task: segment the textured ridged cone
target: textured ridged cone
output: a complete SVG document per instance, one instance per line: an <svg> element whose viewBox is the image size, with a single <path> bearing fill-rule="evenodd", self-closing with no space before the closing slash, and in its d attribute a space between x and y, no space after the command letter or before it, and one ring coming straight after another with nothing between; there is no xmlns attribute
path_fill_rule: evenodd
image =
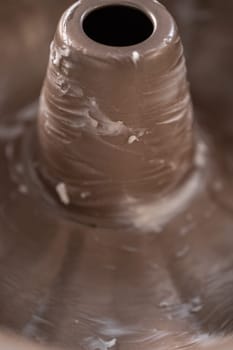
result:
<svg viewBox="0 0 233 350"><path fill-rule="evenodd" d="M176 188L192 168L193 157L192 108L186 74L186 69L182 45L173 19L164 7L156 2L134 0L133 5L149 15L154 25L154 31L148 39L136 45L124 47L105 46L94 41L85 34L82 25L82 15L96 6L96 1L90 0L76 4L63 15L52 43L49 64L41 98L39 117L39 142L40 172L47 183L60 194L63 203L77 207L80 215L100 216L110 220L116 216L127 222L124 217L125 209L131 203L160 198ZM99 6L115 4L115 1L100 1Z"/></svg>

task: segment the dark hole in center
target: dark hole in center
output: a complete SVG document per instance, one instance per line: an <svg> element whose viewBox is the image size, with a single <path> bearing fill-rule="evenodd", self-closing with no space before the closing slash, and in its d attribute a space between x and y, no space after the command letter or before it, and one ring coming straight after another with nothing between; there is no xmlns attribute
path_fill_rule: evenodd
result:
<svg viewBox="0 0 233 350"><path fill-rule="evenodd" d="M98 8L89 13L84 19L83 26L84 31L89 38L99 43L110 46L128 46L140 43L147 39L152 34L154 27L150 18L143 12L136 8L122 5L112 5Z"/></svg>

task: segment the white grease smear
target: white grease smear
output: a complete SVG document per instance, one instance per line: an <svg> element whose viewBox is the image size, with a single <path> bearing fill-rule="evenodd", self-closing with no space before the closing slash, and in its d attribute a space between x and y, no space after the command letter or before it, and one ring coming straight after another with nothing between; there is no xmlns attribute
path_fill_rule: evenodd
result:
<svg viewBox="0 0 233 350"><path fill-rule="evenodd" d="M171 43L173 38L172 34L171 36L170 34L168 37L164 39L164 43L167 45Z"/></svg>
<svg viewBox="0 0 233 350"><path fill-rule="evenodd" d="M82 109L82 115L79 111L79 115L86 117L82 121L81 127L88 128L88 131L98 135L107 136L117 136L132 133L133 139L135 142L135 136L138 140L138 138L144 136L146 129L144 128L140 128L134 129L127 126L121 121L114 121L110 119L102 112L97 103L96 99L93 97L88 99L87 107ZM94 119L92 115L96 117ZM129 139L132 140L132 138Z"/></svg>
<svg viewBox="0 0 233 350"><path fill-rule="evenodd" d="M155 124L160 125L170 124L178 121L184 118L185 116L186 118L186 114L182 112L178 114L178 115L174 117L169 119L162 122L158 122Z"/></svg>
<svg viewBox="0 0 233 350"><path fill-rule="evenodd" d="M69 124L69 126L75 129L82 129L86 131L95 135L102 136L116 136L133 134L137 137L142 137L146 132L146 128L138 128L134 129L127 126L120 120L116 121L112 120L102 112L94 97L87 97L83 102L81 106L77 109L66 110L72 117L72 119L62 121ZM48 122L49 117L52 112L45 99L41 97L41 102L40 107L42 111L47 122L45 125L46 130L50 133L60 134L62 140L65 141L65 134L56 127L56 128Z"/></svg>
<svg viewBox="0 0 233 350"><path fill-rule="evenodd" d="M103 339L96 337L89 337L85 339L84 343L87 347L88 350L106 350L110 349L116 345L117 340L118 339L114 338L109 341L104 341Z"/></svg>
<svg viewBox="0 0 233 350"><path fill-rule="evenodd" d="M117 320L109 318L101 318L95 319L89 318L89 320L95 323L96 327L98 327L98 333L105 337L119 338L127 336L132 339L127 342L130 343L143 343L155 341L164 337L168 335L168 333L164 331L159 330L155 328L149 328L143 329L140 324L134 326L130 325L126 326L121 324Z"/></svg>
<svg viewBox="0 0 233 350"><path fill-rule="evenodd" d="M132 59L135 65L136 64L138 63L140 59L140 55L138 51L133 51L132 54Z"/></svg>
<svg viewBox="0 0 233 350"><path fill-rule="evenodd" d="M61 62L63 58L69 57L70 53L70 49L68 46L64 45L61 47L55 47L55 45L53 41L50 46L50 59L54 66L55 66L59 67ZM65 65L67 69L68 68L70 67Z"/></svg>
<svg viewBox="0 0 233 350"><path fill-rule="evenodd" d="M76 97L80 98L83 97L83 91L80 86L77 85L79 84L75 84L75 87L71 88L73 87L69 84L69 79L60 73L57 73L55 79L55 83L59 89L61 96L68 94L69 96Z"/></svg>
<svg viewBox="0 0 233 350"><path fill-rule="evenodd" d="M60 183L56 186L56 190L58 195L60 199L63 204L68 205L70 204L70 199L68 195L67 188L65 184L66 183Z"/></svg>
<svg viewBox="0 0 233 350"><path fill-rule="evenodd" d="M41 304L36 311L36 313L32 315L32 317L30 321L26 323L27 324L23 327L22 334L26 336L26 337L33 338L37 336L38 329L41 324L43 324L53 327L53 324L47 320L43 317L46 311L46 305Z"/></svg>
<svg viewBox="0 0 233 350"><path fill-rule="evenodd" d="M127 214L129 220L134 227L143 232L147 232L150 231L160 233L165 225L173 218L183 211L194 196L202 190L203 184L202 177L199 171L198 171L192 175L192 176L183 186L174 193L162 199L157 201L144 204L139 203L136 199L132 197L128 197L124 202L124 210Z"/></svg>
<svg viewBox="0 0 233 350"><path fill-rule="evenodd" d="M133 135L131 135L128 140L128 144L132 144L136 141L139 141L139 138L137 136Z"/></svg>
<svg viewBox="0 0 233 350"><path fill-rule="evenodd" d="M188 253L190 249L190 248L187 244L186 246L177 252L176 255L177 258L181 258L185 257Z"/></svg>
<svg viewBox="0 0 233 350"><path fill-rule="evenodd" d="M205 166L207 158L207 154L208 150L207 145L203 142L199 142L197 146L197 150L195 158L195 165L200 168L203 168Z"/></svg>
<svg viewBox="0 0 233 350"><path fill-rule="evenodd" d="M55 83L56 81L56 85L60 88L61 93L63 96L67 94L69 90L70 86L69 88L69 85L65 79L59 74L57 77Z"/></svg>
<svg viewBox="0 0 233 350"><path fill-rule="evenodd" d="M163 309L164 309L166 313L169 313L169 318L172 319L178 319L176 318L183 319L183 320L189 318L191 314L200 312L203 308L203 304L200 297L199 296L192 298L189 302L182 304L174 304L170 298L167 299L160 302L158 306Z"/></svg>
<svg viewBox="0 0 233 350"><path fill-rule="evenodd" d="M94 97L89 99L90 104L90 108L86 109L86 113L84 114L86 117L86 127L92 128L93 129L94 128L93 132L99 135L117 136L121 134L124 134L128 132L128 127L121 121L113 121L108 118L100 109ZM95 119L94 119L91 115L95 115Z"/></svg>
<svg viewBox="0 0 233 350"><path fill-rule="evenodd" d="M87 192L81 192L80 197L83 199L85 199L91 196L91 192L85 191Z"/></svg>

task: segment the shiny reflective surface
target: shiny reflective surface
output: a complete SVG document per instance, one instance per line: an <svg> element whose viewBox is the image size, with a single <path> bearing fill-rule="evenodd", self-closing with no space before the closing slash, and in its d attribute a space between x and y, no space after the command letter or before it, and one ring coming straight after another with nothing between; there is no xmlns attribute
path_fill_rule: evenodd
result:
<svg viewBox="0 0 233 350"><path fill-rule="evenodd" d="M209 163L204 163L202 191L159 235L152 230L140 235L132 229L125 231L82 226L69 217L65 208L59 205L44 187L38 176L36 151L35 120L37 113L37 103L31 104L13 114L1 113L0 179L0 224L1 240L0 321L2 326L37 342L53 344L69 349L125 349L173 349L175 345L181 347L192 343L192 349L232 349L231 340L213 340L210 334L232 333L232 321L232 239L231 162L231 88L230 79L232 72L230 61L232 52L229 34L231 29L230 0L221 5L218 1L205 2L184 0L171 3L185 33L184 39L194 94L195 109L201 123L210 131L216 145L209 147L211 155ZM2 337L0 348L8 349L9 339ZM20 341L16 342L15 348L20 348ZM216 147L220 156L216 158ZM203 157L199 161L203 166Z"/></svg>

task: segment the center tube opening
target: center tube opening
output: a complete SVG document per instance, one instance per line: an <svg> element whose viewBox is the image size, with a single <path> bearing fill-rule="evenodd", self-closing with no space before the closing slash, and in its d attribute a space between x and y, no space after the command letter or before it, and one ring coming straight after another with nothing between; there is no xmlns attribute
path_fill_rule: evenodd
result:
<svg viewBox="0 0 233 350"><path fill-rule="evenodd" d="M83 30L88 37L98 43L109 46L124 47L138 44L144 41L150 37L154 30L154 24L147 14L135 7L122 5L113 5L109 6L105 6L95 9L86 15L83 21Z"/></svg>

